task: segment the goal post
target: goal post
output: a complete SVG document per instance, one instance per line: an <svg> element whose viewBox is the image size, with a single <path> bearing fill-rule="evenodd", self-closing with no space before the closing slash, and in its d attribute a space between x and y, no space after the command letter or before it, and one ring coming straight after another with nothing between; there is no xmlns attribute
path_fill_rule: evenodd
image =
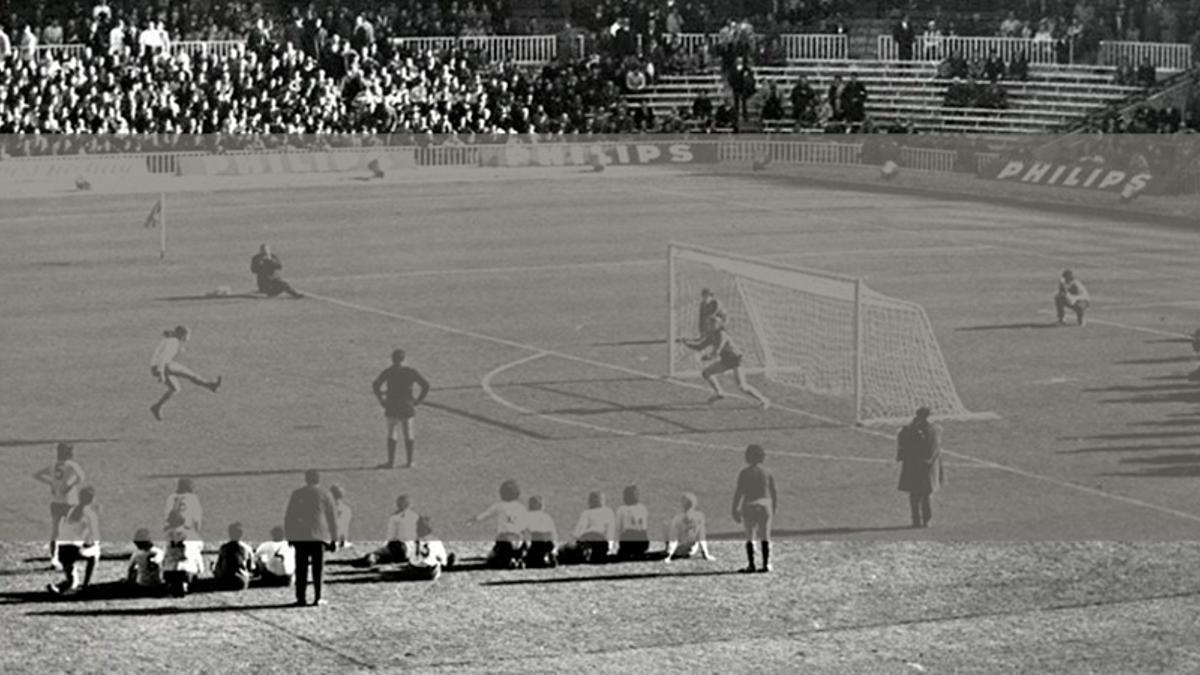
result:
<svg viewBox="0 0 1200 675"><path fill-rule="evenodd" d="M743 370L748 373L760 373L773 383L844 402L847 415L862 424L908 421L918 407L927 406L941 419L994 419L996 415L970 413L959 399L926 312L920 305L881 294L869 288L860 278L792 266L680 243L669 244L669 370L670 377L698 376L702 365L697 354L678 339L700 337L699 312L701 289L710 289L721 303L729 332L743 352Z"/></svg>

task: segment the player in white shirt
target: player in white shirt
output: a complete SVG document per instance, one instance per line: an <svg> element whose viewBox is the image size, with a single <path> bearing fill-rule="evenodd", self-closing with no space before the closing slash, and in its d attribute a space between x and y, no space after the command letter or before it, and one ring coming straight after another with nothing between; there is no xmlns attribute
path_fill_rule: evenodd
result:
<svg viewBox="0 0 1200 675"><path fill-rule="evenodd" d="M614 511L606 506L603 492L593 491L588 495L588 508L582 512L573 533L576 541L572 544L564 547L559 560L565 563L576 563L583 562L597 564L606 562L609 555L616 551L616 521Z"/></svg>
<svg viewBox="0 0 1200 675"><path fill-rule="evenodd" d="M1059 280L1057 289L1054 299L1057 318L1060 325L1065 324L1065 314L1067 309L1073 310L1077 317L1078 326L1085 326L1085 313L1090 305L1090 295L1082 282L1075 278L1074 273L1068 269L1063 272Z"/></svg>
<svg viewBox="0 0 1200 675"><path fill-rule="evenodd" d="M511 479L503 482L499 488L500 500L468 522L477 523L495 517L497 524L497 533L494 546L488 557L487 562L489 566L505 569L523 566L525 549L524 530L528 510L519 502L520 490L518 483Z"/></svg>
<svg viewBox="0 0 1200 675"><path fill-rule="evenodd" d="M79 491L78 502L62 520L59 528L58 557L66 579L60 584L50 584L48 588L52 593L65 595L77 593L89 585L96 565L100 558L100 539L98 515L93 506L95 495L93 488L85 487ZM77 562L86 563L84 579L80 584L76 578L75 569Z"/></svg>
<svg viewBox="0 0 1200 675"><path fill-rule="evenodd" d="M62 569L58 560L57 543L59 536L59 527L61 520L69 514L71 509L78 501L78 489L85 479L85 475L81 467L73 459L73 444L62 442L57 445L57 459L54 465L43 469L34 474L34 479L49 486L51 494L50 513L52 522L50 544L50 555L51 565L56 569Z"/></svg>
<svg viewBox="0 0 1200 675"><path fill-rule="evenodd" d="M173 596L182 597L187 594L198 577L204 573L206 567L203 555L204 543L199 540L194 532L181 527L176 527L167 531L167 545L164 553L163 570L165 583Z"/></svg>
<svg viewBox="0 0 1200 675"><path fill-rule="evenodd" d="M221 376L211 381L207 380L174 359L183 351L183 345L190 337L190 330L185 326L180 325L173 329L165 332L152 357L151 364L151 372L154 377L166 386L167 390L159 400L151 406L151 411L155 418L161 421L161 407L180 390L179 378L186 379L215 393L222 383Z"/></svg>
<svg viewBox="0 0 1200 675"><path fill-rule="evenodd" d="M371 567L381 564L396 564L408 562L418 536L417 527L419 516L411 507L409 496L403 493L396 498L396 510L387 522L384 546L368 554L358 562L360 566Z"/></svg>
<svg viewBox="0 0 1200 675"><path fill-rule="evenodd" d="M334 500L334 506L339 538L336 543L339 548L353 547L353 544L348 542L350 524L353 517L353 512L350 504L345 498L345 494L342 488L336 484L332 484L329 489L330 493Z"/></svg>
<svg viewBox="0 0 1200 675"><path fill-rule="evenodd" d="M271 529L271 540L261 543L255 551L254 562L259 581L264 585L275 586L290 586L295 572L295 551L285 537L285 531L283 527L277 526Z"/></svg>
<svg viewBox="0 0 1200 675"><path fill-rule="evenodd" d="M141 528L134 535L134 544L137 550L131 556L127 571L126 584L135 594L153 594L165 588L162 566L164 561L164 552L152 543L149 529Z"/></svg>
<svg viewBox="0 0 1200 675"><path fill-rule="evenodd" d="M167 497L165 504L164 517L168 529L183 528L199 536L202 531L203 511L198 498L194 491L194 484L190 478L180 478L177 483L176 491Z"/></svg>
<svg viewBox="0 0 1200 675"><path fill-rule="evenodd" d="M694 493L683 493L681 500L682 512L671 521L667 538L666 556L664 562L669 563L676 559L693 557L698 553L705 560L715 560L709 552L706 540L706 522L704 514L697 509L698 501Z"/></svg>
<svg viewBox="0 0 1200 675"><path fill-rule="evenodd" d="M617 555L618 560L639 560L645 558L649 547L648 523L649 519L647 508L641 503L637 486L631 485L624 489L623 504L616 509L616 526L618 546Z"/></svg>
<svg viewBox="0 0 1200 675"><path fill-rule="evenodd" d="M525 537L528 542L528 547L525 558L525 567L530 568L552 568L557 566L557 548L558 534L555 524L549 514L543 510L543 499L538 496L530 496L528 503L528 509L524 526Z"/></svg>
<svg viewBox="0 0 1200 675"><path fill-rule="evenodd" d="M413 551L409 558L405 567L401 572L401 578L409 580L436 580L440 575L443 568L450 565L450 559L443 543L434 537L432 525L428 517L422 516L417 520L416 527L417 539L414 543Z"/></svg>

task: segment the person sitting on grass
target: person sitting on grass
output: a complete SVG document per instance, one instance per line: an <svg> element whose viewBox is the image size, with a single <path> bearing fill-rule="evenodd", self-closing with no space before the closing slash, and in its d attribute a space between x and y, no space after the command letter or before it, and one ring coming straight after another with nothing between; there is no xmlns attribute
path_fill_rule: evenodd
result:
<svg viewBox="0 0 1200 675"><path fill-rule="evenodd" d="M256 277L258 292L273 298L285 292L294 298L301 298L305 297L281 277L280 273L283 267L281 260L276 254L272 253L268 245L264 243L260 247L259 253L253 256L250 267L251 271Z"/></svg>
<svg viewBox="0 0 1200 675"><path fill-rule="evenodd" d="M385 545L363 557L358 564L363 567L373 567L383 564L400 564L408 562L413 547L418 536L417 531L418 514L410 508L411 504L408 495L402 494L396 498L396 510L387 522Z"/></svg>
<svg viewBox="0 0 1200 675"><path fill-rule="evenodd" d="M131 556L126 575L126 585L136 595L158 595L165 589L162 566L164 559L164 552L151 541L150 531L144 527L135 532L133 541L136 550Z"/></svg>
<svg viewBox="0 0 1200 675"><path fill-rule="evenodd" d="M588 497L588 508L582 512L574 531L575 542L564 549L559 559L565 564L585 563L596 564L603 564L616 549L616 524L614 512L605 505L605 495L599 491L592 491Z"/></svg>
<svg viewBox="0 0 1200 675"><path fill-rule="evenodd" d="M524 526L526 538L529 543L524 565L528 568L552 568L557 566L557 544L558 536L556 527L550 515L543 510L544 505L541 496L530 496L528 503L528 511Z"/></svg>
<svg viewBox="0 0 1200 675"><path fill-rule="evenodd" d="M295 571L295 551L285 537L285 529L281 526L276 526L271 529L271 540L263 542L256 549L254 555L254 569L257 574L257 582L264 586L279 586L286 587L292 584Z"/></svg>
<svg viewBox="0 0 1200 675"><path fill-rule="evenodd" d="M195 532L184 526L184 518L174 511L168 523L167 534L167 545L163 562L164 579L170 593L175 597L183 597L191 590L197 579L205 572L205 564L203 556L203 542L199 540Z"/></svg>
<svg viewBox="0 0 1200 675"><path fill-rule="evenodd" d="M681 496L682 513L678 514L671 522L668 529L667 543L664 562L669 563L674 560L694 557L698 554L704 561L716 560L709 552L707 544L706 523L704 514L698 510L698 499L693 493L687 492Z"/></svg>
<svg viewBox="0 0 1200 675"><path fill-rule="evenodd" d="M616 508L616 525L618 545L617 559L627 561L645 559L649 548L648 524L648 513L645 505L641 503L637 485L631 485L624 488L623 499L624 503Z"/></svg>
<svg viewBox="0 0 1200 675"><path fill-rule="evenodd" d="M242 541L244 534L241 522L236 522L229 525L228 530L229 541L222 545L219 550L213 573L216 586L219 590L240 591L248 588L254 569L254 551L247 544Z"/></svg>
<svg viewBox="0 0 1200 675"><path fill-rule="evenodd" d="M1086 288L1074 275L1072 271L1068 269L1063 272L1058 284L1058 288L1054 297L1055 307L1059 326L1065 323L1065 314L1067 309L1073 310L1076 315L1078 326L1085 326L1085 313L1090 305L1090 297Z"/></svg>
<svg viewBox="0 0 1200 675"><path fill-rule="evenodd" d="M406 565L399 570L398 579L403 580L409 580L416 581L420 580L433 581L440 577L443 567L449 567L452 563L452 557L447 552L443 543L435 537L431 521L427 516L420 516L416 523L416 532L417 538L413 545L412 553L408 558Z"/></svg>
<svg viewBox="0 0 1200 675"><path fill-rule="evenodd" d="M527 509L518 501L520 497L520 486L515 480L510 479L503 482L499 489L500 499L468 522L474 524L495 517L497 521L497 532L494 544L487 558L487 566L504 570L523 567L526 548L524 536L524 528L527 518Z"/></svg>
<svg viewBox="0 0 1200 675"><path fill-rule="evenodd" d="M95 498L95 489L89 486L79 490L78 501L62 519L58 529L57 555L66 579L60 584L48 584L48 590L55 595L73 595L82 591L90 585L95 568L100 558L99 517L93 505ZM81 584L76 576L76 565L79 561L85 563L85 573Z"/></svg>

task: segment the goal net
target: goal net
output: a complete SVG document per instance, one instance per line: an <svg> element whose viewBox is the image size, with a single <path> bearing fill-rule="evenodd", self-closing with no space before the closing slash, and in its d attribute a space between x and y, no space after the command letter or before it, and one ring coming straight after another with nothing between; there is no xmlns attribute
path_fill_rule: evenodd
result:
<svg viewBox="0 0 1200 675"><path fill-rule="evenodd" d="M743 353L743 371L763 374L769 381L821 396L844 400L857 423L906 422L918 407L929 406L936 417L961 419L995 417L969 413L957 394L928 318L922 306L876 293L856 278L789 266L687 245L673 244L669 247L670 371L671 377L697 376L704 366L700 353L680 343L681 339L695 340L700 337L699 310L702 289L708 288L717 297L726 316L726 329Z"/></svg>

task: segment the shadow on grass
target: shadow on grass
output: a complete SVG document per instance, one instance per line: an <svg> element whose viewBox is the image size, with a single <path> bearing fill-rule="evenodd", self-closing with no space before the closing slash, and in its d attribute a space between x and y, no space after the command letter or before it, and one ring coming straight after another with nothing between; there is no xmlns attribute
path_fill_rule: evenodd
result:
<svg viewBox="0 0 1200 675"><path fill-rule="evenodd" d="M1104 446L1092 446L1058 451L1058 454L1081 454L1111 452L1140 452L1170 450L1193 450L1197 448L1197 443L1189 443L1185 444L1158 444L1136 445Z"/></svg>
<svg viewBox="0 0 1200 675"><path fill-rule="evenodd" d="M71 610L47 610L28 612L26 616L95 617L128 616L139 616L144 617L218 613L239 613L297 608L292 602L263 605L225 605L201 607L162 606L138 608L77 609Z"/></svg>
<svg viewBox="0 0 1200 675"><path fill-rule="evenodd" d="M664 345L668 342L666 339L657 338L659 339L629 340L625 341L607 342L592 343L592 347L611 347Z"/></svg>
<svg viewBox="0 0 1200 675"><path fill-rule="evenodd" d="M550 436L475 413L440 403L425 401L422 405L423 407L435 409L473 421L495 427L499 429L537 440L554 440Z"/></svg>
<svg viewBox="0 0 1200 675"><path fill-rule="evenodd" d="M913 529L908 525L893 525L889 526L863 527L835 527L804 529L772 529L772 539L780 539L876 533L906 530ZM738 541L745 538L745 532L726 532L710 533L708 537L710 541Z"/></svg>
<svg viewBox="0 0 1200 675"><path fill-rule="evenodd" d="M1116 361L1115 365L1163 365L1167 364L1195 362L1198 359L1193 355L1169 357L1134 359Z"/></svg>
<svg viewBox="0 0 1200 675"><path fill-rule="evenodd" d="M57 438L59 439L0 439L0 448L15 447L42 446L54 446L59 443L82 444L96 444L120 442L122 439L105 438L85 439Z"/></svg>
<svg viewBox="0 0 1200 675"><path fill-rule="evenodd" d="M983 325L956 328L954 332L994 331L1008 330L1052 329L1059 326L1054 322L1026 322L1024 323Z"/></svg>
<svg viewBox="0 0 1200 675"><path fill-rule="evenodd" d="M1086 436L1061 436L1056 439L1060 441L1084 441L1093 442L1097 441L1136 440L1161 440L1171 438L1185 438L1200 435L1200 429L1192 431L1133 432L1129 433L1102 434Z"/></svg>
<svg viewBox="0 0 1200 675"><path fill-rule="evenodd" d="M174 296L155 298L156 301L167 302L216 301L229 300L250 299L254 300L267 299L266 296L248 292L244 293L217 295L212 295Z"/></svg>
<svg viewBox="0 0 1200 675"><path fill-rule="evenodd" d="M739 571L732 569L696 572L679 572L675 571L605 574L577 577L562 577L484 581L481 586L514 586L566 584L615 581L648 580L671 578L684 578L738 575Z"/></svg>
<svg viewBox="0 0 1200 675"><path fill-rule="evenodd" d="M1148 344L1192 344L1193 342L1192 338L1180 335L1180 337L1147 339L1144 343Z"/></svg>

